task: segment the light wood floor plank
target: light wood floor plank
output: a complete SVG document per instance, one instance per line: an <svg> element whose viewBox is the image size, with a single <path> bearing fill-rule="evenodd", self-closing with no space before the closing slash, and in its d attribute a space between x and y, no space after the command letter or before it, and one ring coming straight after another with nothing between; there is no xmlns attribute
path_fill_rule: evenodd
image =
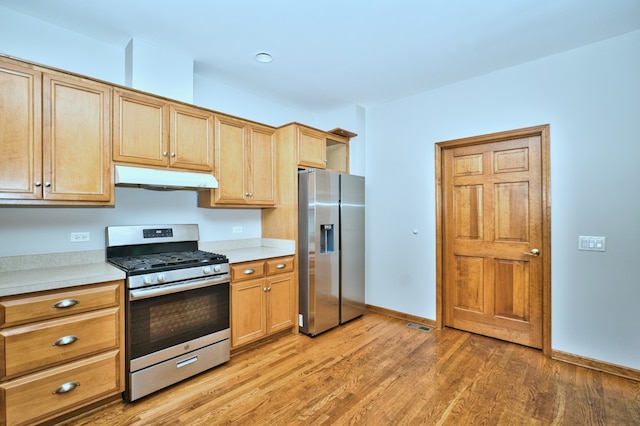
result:
<svg viewBox="0 0 640 426"><path fill-rule="evenodd" d="M314 338L301 335L286 335L274 341L235 355L228 363L133 403L118 402L65 423L69 426L102 425L107 426L136 425L403 425L640 425L640 382L614 376L546 358L537 350L451 329L426 332L406 327L406 322L369 312L363 317Z"/></svg>

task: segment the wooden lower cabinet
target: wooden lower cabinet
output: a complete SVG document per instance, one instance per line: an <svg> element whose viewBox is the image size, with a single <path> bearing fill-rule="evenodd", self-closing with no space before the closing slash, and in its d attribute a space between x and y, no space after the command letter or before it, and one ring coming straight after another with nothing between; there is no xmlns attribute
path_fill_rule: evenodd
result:
<svg viewBox="0 0 640 426"><path fill-rule="evenodd" d="M296 283L293 256L257 261L231 264L231 345L232 349L268 336L274 333L291 328L295 325L296 295Z"/></svg>
<svg viewBox="0 0 640 426"><path fill-rule="evenodd" d="M78 411L84 407L118 395L124 390L124 284L121 280L45 292L4 297L0 298L0 312L5 314L0 328L0 426L33 424L54 419L65 414Z"/></svg>
<svg viewBox="0 0 640 426"><path fill-rule="evenodd" d="M120 351L115 350L65 365L49 369L0 384L0 398L3 402L5 415L1 425L23 425L46 420L74 410L103 398L122 392L119 378L121 365L120 360Z"/></svg>

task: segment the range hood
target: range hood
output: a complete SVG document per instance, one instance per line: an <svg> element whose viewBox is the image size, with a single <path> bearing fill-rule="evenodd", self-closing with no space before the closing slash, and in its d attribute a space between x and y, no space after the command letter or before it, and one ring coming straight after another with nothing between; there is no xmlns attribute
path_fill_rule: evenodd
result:
<svg viewBox="0 0 640 426"><path fill-rule="evenodd" d="M155 169L139 167L121 166L115 165L115 185L122 186L137 187L155 190L194 190L198 191L202 190L218 188L218 183L214 176L210 174L193 172L186 172L171 170Z"/></svg>

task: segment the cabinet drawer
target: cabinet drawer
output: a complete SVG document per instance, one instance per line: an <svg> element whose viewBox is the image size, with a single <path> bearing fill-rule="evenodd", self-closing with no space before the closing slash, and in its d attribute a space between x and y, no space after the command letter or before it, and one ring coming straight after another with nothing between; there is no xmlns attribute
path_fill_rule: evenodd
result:
<svg viewBox="0 0 640 426"><path fill-rule="evenodd" d="M100 351L118 347L120 323L119 308L109 308L99 311L83 314L16 327L0 330L0 347L4 348L4 365L0 366L0 378L9 377L69 361L73 359Z"/></svg>
<svg viewBox="0 0 640 426"><path fill-rule="evenodd" d="M118 306L122 284L121 280L73 289L58 290L33 296L13 296L0 299L0 327L7 327L45 319L56 318L86 311L116 306Z"/></svg>
<svg viewBox="0 0 640 426"><path fill-rule="evenodd" d="M284 257L282 258L270 259L266 261L267 265L267 275L272 275L287 272L293 271L293 264L294 262L293 257Z"/></svg>
<svg viewBox="0 0 640 426"><path fill-rule="evenodd" d="M115 350L83 360L57 367L0 384L0 401L4 401L4 419L0 419L0 424L13 425L20 425L42 420L63 414L86 404L118 393L122 390L119 375L119 351Z"/></svg>
<svg viewBox="0 0 640 426"><path fill-rule="evenodd" d="M230 266L231 272L231 281L234 282L263 277L265 274L265 270L264 266L265 262L261 260L261 261L238 263L240 264L233 264Z"/></svg>

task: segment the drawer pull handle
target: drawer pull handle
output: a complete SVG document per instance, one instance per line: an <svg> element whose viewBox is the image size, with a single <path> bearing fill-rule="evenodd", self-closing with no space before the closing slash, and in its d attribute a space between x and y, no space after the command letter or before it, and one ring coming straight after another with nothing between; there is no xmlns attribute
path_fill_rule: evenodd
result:
<svg viewBox="0 0 640 426"><path fill-rule="evenodd" d="M53 307L56 308L60 309L67 308L71 307L79 303L79 301L74 299L64 299L54 304Z"/></svg>
<svg viewBox="0 0 640 426"><path fill-rule="evenodd" d="M286 267L287 266L283 263L281 263L277 265L276 268L278 269L282 269Z"/></svg>
<svg viewBox="0 0 640 426"><path fill-rule="evenodd" d="M255 271L254 269L245 269L244 272L245 275L250 275L256 272Z"/></svg>
<svg viewBox="0 0 640 426"><path fill-rule="evenodd" d="M71 344L75 342L80 339L76 336L72 335L68 335L60 338L53 343L53 346L65 346Z"/></svg>
<svg viewBox="0 0 640 426"><path fill-rule="evenodd" d="M176 367L179 368L181 368L190 364L194 363L198 361L198 356L195 356L190 358L176 363Z"/></svg>
<svg viewBox="0 0 640 426"><path fill-rule="evenodd" d="M67 393L75 389L76 387L80 386L80 382L67 382L60 386L52 392L54 393L52 394L62 394Z"/></svg>

